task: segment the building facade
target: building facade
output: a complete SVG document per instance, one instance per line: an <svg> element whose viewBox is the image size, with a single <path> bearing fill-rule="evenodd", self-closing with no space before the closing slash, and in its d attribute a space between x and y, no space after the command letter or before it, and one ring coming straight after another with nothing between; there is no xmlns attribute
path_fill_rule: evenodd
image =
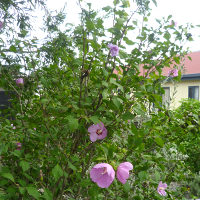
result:
<svg viewBox="0 0 200 200"><path fill-rule="evenodd" d="M193 52L187 55L185 58L183 65L184 66L180 73L182 73L181 80L180 82L169 81L164 84L163 85L163 89L165 90L165 94L163 96L163 102L164 104L169 106L170 109L177 108L180 104L181 100L190 98L200 100L199 93L200 95L200 51L198 52ZM190 59L188 57L189 55Z"/></svg>

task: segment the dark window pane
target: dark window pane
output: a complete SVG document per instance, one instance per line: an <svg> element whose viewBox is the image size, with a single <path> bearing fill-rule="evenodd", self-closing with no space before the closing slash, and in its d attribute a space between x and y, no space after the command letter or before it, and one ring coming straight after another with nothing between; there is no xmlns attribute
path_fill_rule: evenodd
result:
<svg viewBox="0 0 200 200"><path fill-rule="evenodd" d="M9 105L9 100L10 98L8 94L7 95L5 91L0 91L0 109L7 108L10 104Z"/></svg>
<svg viewBox="0 0 200 200"><path fill-rule="evenodd" d="M189 86L188 91L188 98L190 98L199 100L199 86Z"/></svg>
<svg viewBox="0 0 200 200"><path fill-rule="evenodd" d="M10 103L11 95L13 92L10 92L0 91L0 117L4 117L2 118L6 117L8 119L14 119L10 114L8 110L6 109L10 107L11 107L11 101Z"/></svg>

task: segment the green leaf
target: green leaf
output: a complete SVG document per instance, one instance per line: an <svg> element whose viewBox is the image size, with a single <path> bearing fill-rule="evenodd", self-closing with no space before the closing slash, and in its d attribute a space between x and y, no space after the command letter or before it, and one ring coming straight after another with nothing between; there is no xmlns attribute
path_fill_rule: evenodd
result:
<svg viewBox="0 0 200 200"><path fill-rule="evenodd" d="M156 137L155 140L155 141L159 146L163 147L164 143L164 142L160 137Z"/></svg>
<svg viewBox="0 0 200 200"><path fill-rule="evenodd" d="M22 195L25 194L26 188L24 187L19 187L19 190Z"/></svg>
<svg viewBox="0 0 200 200"><path fill-rule="evenodd" d="M67 117L69 125L70 130L73 131L77 129L78 129L79 124L77 119L76 119L72 116L71 115Z"/></svg>
<svg viewBox="0 0 200 200"><path fill-rule="evenodd" d="M28 187L26 188L28 193L28 194L36 199L39 199L40 198L40 194L36 188L34 187Z"/></svg>
<svg viewBox="0 0 200 200"><path fill-rule="evenodd" d="M130 112L126 112L126 113L122 115L122 119L125 120L130 120L134 119L135 116Z"/></svg>
<svg viewBox="0 0 200 200"><path fill-rule="evenodd" d="M104 154L108 156L108 148L104 145L101 146L103 153L104 151Z"/></svg>
<svg viewBox="0 0 200 200"><path fill-rule="evenodd" d="M109 97L108 90L109 89L104 89L102 93L103 99L107 99L108 95Z"/></svg>
<svg viewBox="0 0 200 200"><path fill-rule="evenodd" d="M57 164L52 170L52 173L56 181L62 176L63 176L63 171L61 167Z"/></svg>
<svg viewBox="0 0 200 200"><path fill-rule="evenodd" d="M126 182L123 186L125 192L128 193L129 192L131 188L128 182Z"/></svg>
<svg viewBox="0 0 200 200"><path fill-rule="evenodd" d="M145 21L143 22L145 22L149 21L148 20L147 16L146 18L145 16L143 20Z"/></svg>
<svg viewBox="0 0 200 200"><path fill-rule="evenodd" d="M157 171L156 170L154 174L155 176L155 181L157 181L157 183L160 179L160 173Z"/></svg>
<svg viewBox="0 0 200 200"><path fill-rule="evenodd" d="M33 181L34 181L32 177L26 173L24 173L24 175L28 180Z"/></svg>
<svg viewBox="0 0 200 200"><path fill-rule="evenodd" d="M41 103L44 104L48 104L49 102L49 100L44 98L42 100L41 98Z"/></svg>
<svg viewBox="0 0 200 200"><path fill-rule="evenodd" d="M69 169L70 167L73 171L77 171L77 169L69 160L68 163Z"/></svg>
<svg viewBox="0 0 200 200"><path fill-rule="evenodd" d="M16 53L17 51L15 46L13 45L11 45L9 49L10 51Z"/></svg>
<svg viewBox="0 0 200 200"><path fill-rule="evenodd" d="M119 87L119 88L123 93L123 86L117 83L116 80L117 79L111 78L110 80L110 84L111 83Z"/></svg>
<svg viewBox="0 0 200 200"><path fill-rule="evenodd" d="M126 37L123 38L123 39L126 43L128 45L134 45L135 43L131 40L130 40Z"/></svg>
<svg viewBox="0 0 200 200"><path fill-rule="evenodd" d="M105 157L98 157L94 160L99 161L105 161Z"/></svg>
<svg viewBox="0 0 200 200"><path fill-rule="evenodd" d="M30 164L29 163L25 161L21 161L19 164L22 168L22 169L24 172L28 170L30 168Z"/></svg>
<svg viewBox="0 0 200 200"><path fill-rule="evenodd" d="M169 15L167 19L168 19L168 20L172 18L172 15Z"/></svg>
<svg viewBox="0 0 200 200"><path fill-rule="evenodd" d="M118 0L114 0L113 3L115 6L121 2Z"/></svg>
<svg viewBox="0 0 200 200"><path fill-rule="evenodd" d="M164 34L164 38L167 40L169 40L171 37L170 32L169 34L168 32Z"/></svg>
<svg viewBox="0 0 200 200"><path fill-rule="evenodd" d="M133 21L132 23L137 26L137 21Z"/></svg>
<svg viewBox="0 0 200 200"><path fill-rule="evenodd" d="M104 7L101 9L107 12L113 8L110 6L105 6L107 7Z"/></svg>
<svg viewBox="0 0 200 200"><path fill-rule="evenodd" d="M4 190L0 188L0 196L2 199L6 199L4 198L6 194L6 192Z"/></svg>
<svg viewBox="0 0 200 200"><path fill-rule="evenodd" d="M140 179L142 181L146 180L148 177L148 175L146 171L142 171L140 172L139 172L138 176Z"/></svg>
<svg viewBox="0 0 200 200"><path fill-rule="evenodd" d="M53 200L53 196L52 192L51 192L47 189L45 189L44 192L44 196L43 197L47 200Z"/></svg>
<svg viewBox="0 0 200 200"><path fill-rule="evenodd" d="M155 6L157 7L157 3L156 0L152 0Z"/></svg>
<svg viewBox="0 0 200 200"><path fill-rule="evenodd" d="M108 87L108 83L106 81L102 81L102 85L106 87Z"/></svg>
<svg viewBox="0 0 200 200"><path fill-rule="evenodd" d="M2 179L4 180L0 180L0 189L1 187L2 186L3 186L9 183L9 180L7 179Z"/></svg>
<svg viewBox="0 0 200 200"><path fill-rule="evenodd" d="M121 105L121 101L120 103L119 98L114 97L112 100L115 106L119 109Z"/></svg>
<svg viewBox="0 0 200 200"><path fill-rule="evenodd" d="M89 31L93 30L95 28L94 23L91 22L93 21L87 20L86 22L86 26L88 30Z"/></svg>
<svg viewBox="0 0 200 200"><path fill-rule="evenodd" d="M90 117L90 120L95 124L101 123L100 122L100 121L97 116L94 116Z"/></svg>
<svg viewBox="0 0 200 200"><path fill-rule="evenodd" d="M10 173L2 173L1 176L10 180L13 182L14 182L14 178L12 174Z"/></svg>
<svg viewBox="0 0 200 200"><path fill-rule="evenodd" d="M125 51L120 50L119 53L120 58L125 59L129 56L128 55ZM120 87L120 89L121 89L121 88Z"/></svg>
<svg viewBox="0 0 200 200"><path fill-rule="evenodd" d="M179 64L180 64L180 57L175 57L173 58L176 63Z"/></svg>

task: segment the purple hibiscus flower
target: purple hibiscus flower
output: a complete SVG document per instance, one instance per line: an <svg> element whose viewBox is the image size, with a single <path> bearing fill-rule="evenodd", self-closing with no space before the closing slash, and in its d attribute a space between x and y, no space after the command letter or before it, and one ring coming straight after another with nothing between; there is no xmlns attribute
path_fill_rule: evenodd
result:
<svg viewBox="0 0 200 200"><path fill-rule="evenodd" d="M157 191L161 196L166 196L167 194L165 191L166 187L167 189L167 184L166 183L162 183L162 181L160 181L158 186Z"/></svg>
<svg viewBox="0 0 200 200"><path fill-rule="evenodd" d="M177 77L178 75L178 70L176 69L171 69L170 71L169 69L168 76L173 77Z"/></svg>
<svg viewBox="0 0 200 200"><path fill-rule="evenodd" d="M24 83L24 82L23 78L19 78L16 80L16 84L19 85L23 85Z"/></svg>
<svg viewBox="0 0 200 200"><path fill-rule="evenodd" d="M91 178L93 182L97 183L98 186L102 188L108 188L113 181L115 177L115 172L112 166L106 163L101 163L96 165L91 169L90 174L90 178Z"/></svg>
<svg viewBox="0 0 200 200"><path fill-rule="evenodd" d="M88 131L90 134L90 139L93 143L94 142L99 139L100 140L104 139L107 135L107 129L105 128L103 123L101 121L99 124L90 126L88 129Z"/></svg>
<svg viewBox="0 0 200 200"><path fill-rule="evenodd" d="M117 179L123 184L125 184L127 180L129 177L129 170L132 170L133 169L133 165L129 162L124 162L120 164L117 169Z"/></svg>
<svg viewBox="0 0 200 200"><path fill-rule="evenodd" d="M17 150L21 150L22 144L18 142L17 144L16 142L17 148Z"/></svg>
<svg viewBox="0 0 200 200"><path fill-rule="evenodd" d="M111 56L113 57L118 55L119 53L119 47L117 45L109 44L108 43L108 48L110 48Z"/></svg>

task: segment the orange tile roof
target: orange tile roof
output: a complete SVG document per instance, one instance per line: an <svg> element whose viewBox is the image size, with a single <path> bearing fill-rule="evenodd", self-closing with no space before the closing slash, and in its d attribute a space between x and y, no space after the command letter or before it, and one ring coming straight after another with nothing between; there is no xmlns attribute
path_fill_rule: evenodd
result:
<svg viewBox="0 0 200 200"><path fill-rule="evenodd" d="M181 70L182 74L183 75L192 74L196 74L200 73L200 51L196 51L198 52L192 52L186 55L184 60L181 62L180 67L182 65L184 64L183 70L181 67L178 68L178 70ZM172 67L164 67L162 71L162 73L164 76L168 76L168 74L169 70L174 68L173 64ZM141 76L145 76L145 73L148 71L142 67L144 66L142 65L139 66L140 74ZM123 72L123 71L120 67L120 70L118 70L114 69L114 74L124 73ZM188 57L188 56L191 57L191 61ZM179 66L180 65L176 64L177 65Z"/></svg>
<svg viewBox="0 0 200 200"><path fill-rule="evenodd" d="M200 73L200 51L196 51L198 52L192 52L186 55L184 59L182 60L180 65L176 64L178 66L178 70L181 70L182 74L182 75L191 74L195 74ZM164 76L168 76L168 74L169 70L174 68L174 67L173 63L169 69L169 67L165 67L162 69L162 73ZM143 69L143 67L141 64L140 69L140 75L142 75L144 76L147 70ZM189 56L191 59L191 60L187 57ZM183 64L183 68L181 67Z"/></svg>
<svg viewBox="0 0 200 200"><path fill-rule="evenodd" d="M189 53L185 58L184 65L184 68L182 74L191 74L200 73L200 51L196 52ZM189 58L187 56L190 56L192 60L189 60Z"/></svg>

